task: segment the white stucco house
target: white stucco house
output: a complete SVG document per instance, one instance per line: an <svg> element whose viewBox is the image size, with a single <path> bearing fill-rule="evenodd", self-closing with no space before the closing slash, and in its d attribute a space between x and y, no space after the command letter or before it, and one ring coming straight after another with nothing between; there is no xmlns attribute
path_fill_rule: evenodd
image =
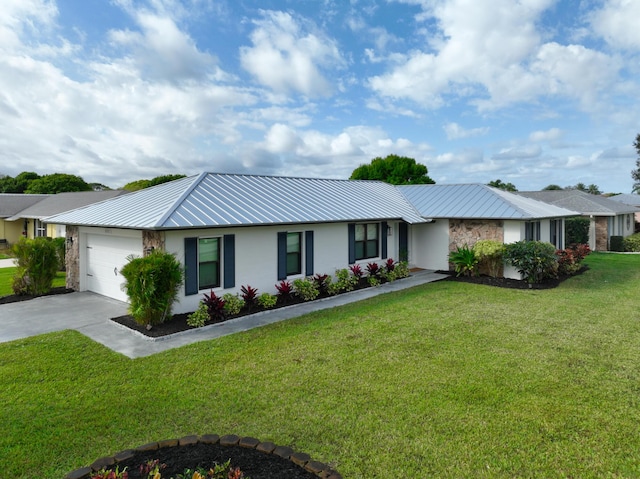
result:
<svg viewBox="0 0 640 479"><path fill-rule="evenodd" d="M237 293L244 284L264 292L276 292L276 282L317 274L331 274L354 263L381 262L388 258L408 260L411 267L429 269L448 269L448 252L457 242L474 235L489 235L507 242L521 240L532 234L532 239L554 238L560 248L562 240L562 218L576 213L480 185L429 185L398 187L381 182L204 173L142 190L53 216L46 221L66 225L67 249L67 286L78 291L90 290L122 301L127 299L121 288L123 279L119 271L131 255L142 256L155 247L173 253L185 267L185 283L174 309L175 313L195 311L203 293L213 290L218 294Z"/></svg>

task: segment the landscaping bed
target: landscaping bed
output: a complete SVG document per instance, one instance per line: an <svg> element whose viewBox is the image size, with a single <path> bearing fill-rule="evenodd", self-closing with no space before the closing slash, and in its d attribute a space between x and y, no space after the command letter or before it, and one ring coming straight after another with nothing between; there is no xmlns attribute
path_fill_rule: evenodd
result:
<svg viewBox="0 0 640 479"><path fill-rule="evenodd" d="M41 295L9 295L0 297L0 304L7 304L34 299L38 297L48 296L52 295L72 293L74 290L63 287L56 287L51 289L48 293Z"/></svg>
<svg viewBox="0 0 640 479"><path fill-rule="evenodd" d="M341 479L342 476L327 465L312 460L308 454L294 452L291 448L257 440L253 438L228 435L220 437L215 435L194 436L146 444L135 449L120 452L110 457L106 457L96 460L91 466L69 472L64 479L76 479L111 478L109 471L126 471L128 479L156 477L148 471L156 466L163 479L182 477L191 479L197 470L208 471L217 464L221 465L229 461L230 468L237 469L242 473L228 476L239 479L314 479L318 477L333 479ZM192 471L185 476L187 470ZM223 475L211 476L217 478ZM204 479L210 477L202 475Z"/></svg>

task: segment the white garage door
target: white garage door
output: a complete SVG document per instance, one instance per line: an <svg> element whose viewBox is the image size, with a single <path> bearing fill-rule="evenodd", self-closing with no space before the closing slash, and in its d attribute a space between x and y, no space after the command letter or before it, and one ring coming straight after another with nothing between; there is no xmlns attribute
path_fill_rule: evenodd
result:
<svg viewBox="0 0 640 479"><path fill-rule="evenodd" d="M129 301L121 286L125 278L119 273L123 266L128 262L127 257L132 254L142 257L142 243L141 238L124 237L107 235L89 234L87 238L87 290L122 301Z"/></svg>

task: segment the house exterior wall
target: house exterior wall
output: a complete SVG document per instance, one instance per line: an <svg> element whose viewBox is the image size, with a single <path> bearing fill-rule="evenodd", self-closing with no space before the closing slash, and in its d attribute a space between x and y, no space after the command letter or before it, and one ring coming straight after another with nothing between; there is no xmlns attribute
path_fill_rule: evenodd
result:
<svg viewBox="0 0 640 479"><path fill-rule="evenodd" d="M448 270L449 236L449 220L445 219L439 219L432 223L411 225L410 229L409 252L409 260L410 266L426 269L437 270Z"/></svg>
<svg viewBox="0 0 640 479"><path fill-rule="evenodd" d="M0 220L0 239L6 239L9 244L13 244L19 241L19 239L23 237L22 233L23 231L23 220L13 221L8 221Z"/></svg>
<svg viewBox="0 0 640 479"><path fill-rule="evenodd" d="M503 232L504 236L504 244L508 244L523 240L525 237L525 223L521 221L504 221L504 228ZM521 274L512 266L508 264L505 264L503 273L505 278L522 279Z"/></svg>
<svg viewBox="0 0 640 479"><path fill-rule="evenodd" d="M232 228L197 229L184 231L165 231L165 250L174 253L181 263L185 265L185 238L221 237L225 235L235 235L235 286L231 288L218 287L213 290L219 296L226 293L239 294L243 285L257 288L259 294L266 292L274 294L278 291L275 286L278 282L278 232L299 232L314 231L314 273L334 275L336 269L347 268L349 264L348 249L348 223L331 223L325 224L266 226L259 226ZM186 295L183 287L179 293L178 302L174 307L174 314L195 311L202 296L210 290L201 290L198 294ZM388 257L397 258L397 224L391 222L392 235L387 237ZM305 277L305 248L303 244L302 248L302 274L287 277L288 281ZM364 266L371 261L383 262L382 258L374 258L356 262ZM386 235L387 231L380 231L381 235ZM224 270L225 265L221 264L220 271ZM303 233L303 243L306 239Z"/></svg>
<svg viewBox="0 0 640 479"><path fill-rule="evenodd" d="M504 239L503 221L499 220L449 220L449 251L454 251L459 247L466 245L470 248L479 240L494 240L503 243Z"/></svg>

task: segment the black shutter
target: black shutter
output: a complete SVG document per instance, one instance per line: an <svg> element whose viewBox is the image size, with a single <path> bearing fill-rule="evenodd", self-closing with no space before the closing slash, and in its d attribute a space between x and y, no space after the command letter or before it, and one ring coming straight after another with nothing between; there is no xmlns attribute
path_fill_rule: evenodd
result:
<svg viewBox="0 0 640 479"><path fill-rule="evenodd" d="M355 264L355 223L348 223L348 260L349 264Z"/></svg>
<svg viewBox="0 0 640 479"><path fill-rule="evenodd" d="M404 222L399 223L399 261L408 261L408 224Z"/></svg>
<svg viewBox="0 0 640 479"><path fill-rule="evenodd" d="M305 231L305 276L312 276L314 273L314 231Z"/></svg>
<svg viewBox="0 0 640 479"><path fill-rule="evenodd" d="M192 295L197 294L199 290L198 285L198 238L184 238L185 260L185 295Z"/></svg>
<svg viewBox="0 0 640 479"><path fill-rule="evenodd" d="M387 247L388 247L387 243L388 243L387 229L388 223L383 221L381 224L381 259L386 259L388 255Z"/></svg>
<svg viewBox="0 0 640 479"><path fill-rule="evenodd" d="M278 265L277 278L279 280L285 280L287 277L287 232L278 232L277 237L277 252L278 256L277 261Z"/></svg>
<svg viewBox="0 0 640 479"><path fill-rule="evenodd" d="M224 269L224 288L231 288L235 287L235 235L232 234L228 235L224 235L223 240Z"/></svg>

